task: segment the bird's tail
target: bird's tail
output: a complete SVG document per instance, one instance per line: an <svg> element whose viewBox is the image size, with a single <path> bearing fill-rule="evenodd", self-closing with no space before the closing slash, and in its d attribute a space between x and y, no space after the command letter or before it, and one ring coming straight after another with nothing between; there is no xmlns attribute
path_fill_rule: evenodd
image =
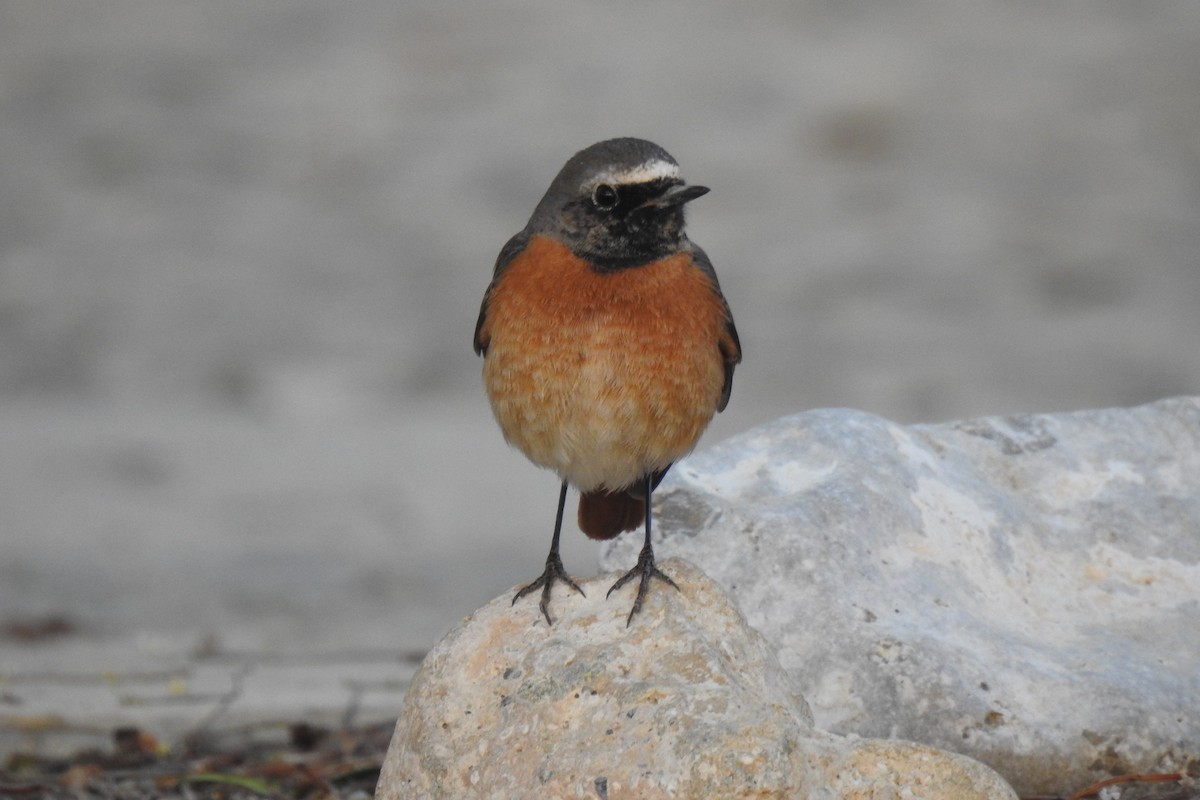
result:
<svg viewBox="0 0 1200 800"><path fill-rule="evenodd" d="M589 538L601 540L612 539L624 531L636 530L645 519L646 507L644 498L632 494L627 490L620 490L613 492L598 490L581 494L578 512L578 523L580 528Z"/></svg>

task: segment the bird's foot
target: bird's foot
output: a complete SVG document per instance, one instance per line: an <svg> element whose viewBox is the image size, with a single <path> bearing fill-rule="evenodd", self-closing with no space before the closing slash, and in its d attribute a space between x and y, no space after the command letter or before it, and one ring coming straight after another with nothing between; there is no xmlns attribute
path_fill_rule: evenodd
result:
<svg viewBox="0 0 1200 800"><path fill-rule="evenodd" d="M635 566L618 579L609 590L607 597L637 576L640 579L635 600L627 618L627 628L635 616L642 608L651 580L656 578L665 582L678 591L679 587L674 581L656 566L652 549L647 545L642 550Z"/></svg>
<svg viewBox="0 0 1200 800"><path fill-rule="evenodd" d="M583 596L587 596L577 584L565 571L560 557L557 552L552 552L547 558L544 572L534 581L520 589L513 598L512 604L515 605L516 601L539 588L542 589L539 607L549 625L553 625L553 621L548 611L548 607L551 594L551 588L556 581L565 583Z"/></svg>

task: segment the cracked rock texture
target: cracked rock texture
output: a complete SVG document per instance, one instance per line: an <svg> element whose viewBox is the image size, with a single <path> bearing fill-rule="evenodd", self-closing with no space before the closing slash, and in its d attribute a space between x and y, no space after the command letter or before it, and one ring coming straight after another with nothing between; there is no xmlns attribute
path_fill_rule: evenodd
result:
<svg viewBox="0 0 1200 800"><path fill-rule="evenodd" d="M604 597L616 574L581 582L587 597L557 592L553 600L555 626L547 627L533 597L511 606L507 593L462 622L432 651L411 683L381 775L376 796L387 799L552 797L557 798L809 798L817 800L919 797L931 800L1002 800L1016 796L994 772L970 759L912 743L835 736L815 729L807 705L761 635L753 631L719 588L696 568L678 559L661 565L679 584L681 592L656 584L641 614L626 627L630 590Z"/></svg>
<svg viewBox="0 0 1200 800"><path fill-rule="evenodd" d="M735 437L678 465L656 493L658 554L684 556L702 568L729 593L752 625L766 636L812 707L817 726L840 733L907 739L969 755L992 766L1023 794L1065 793L1111 774L1177 770L1200 753L1200 398L1175 398L1135 408L981 419L938 425L901 426L867 413L826 409L788 417ZM605 550L605 568L628 567L639 546L627 536Z"/></svg>

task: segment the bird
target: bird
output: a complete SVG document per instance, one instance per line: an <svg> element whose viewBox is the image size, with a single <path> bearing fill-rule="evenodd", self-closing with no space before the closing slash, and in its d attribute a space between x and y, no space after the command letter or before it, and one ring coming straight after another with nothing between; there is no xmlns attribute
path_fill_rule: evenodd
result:
<svg viewBox="0 0 1200 800"><path fill-rule="evenodd" d="M653 579L679 588L656 564L651 541L651 495L673 463L691 451L715 414L725 409L742 352L737 330L710 259L685 233L685 206L711 190L684 182L678 162L660 146L643 139L624 137L599 142L576 153L561 168L523 228L502 247L481 304L472 345L483 360L483 382L502 436L536 465L556 472L561 482L550 550L542 575L517 591L511 603L541 588L540 611L552 627L549 605L555 582L585 594L564 568L559 549L568 485L580 491L577 525L591 539L606 540L644 525L644 543L635 566L613 583L608 596L636 578L639 586L625 626L640 612Z"/></svg>

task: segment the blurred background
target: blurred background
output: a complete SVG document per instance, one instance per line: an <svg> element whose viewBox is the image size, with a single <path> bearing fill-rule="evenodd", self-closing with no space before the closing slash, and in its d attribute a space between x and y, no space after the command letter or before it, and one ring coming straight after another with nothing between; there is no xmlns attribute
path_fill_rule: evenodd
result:
<svg viewBox="0 0 1200 800"><path fill-rule="evenodd" d="M1200 391L1200 3L1075 0L989 4L868 0L521 2L132 1L0 2L0 619L22 621L60 613L94 637L156 632L263 650L383 645L424 648L475 606L540 573L553 520L557 481L506 447L491 417L469 340L498 249L525 221L562 162L601 138L631 134L659 142L712 194L691 206L690 233L715 261L746 348L729 407L704 438L709 444L779 416L827 405L859 408L902 422L1128 405ZM574 574L594 574L597 548L569 528L563 556Z"/></svg>

